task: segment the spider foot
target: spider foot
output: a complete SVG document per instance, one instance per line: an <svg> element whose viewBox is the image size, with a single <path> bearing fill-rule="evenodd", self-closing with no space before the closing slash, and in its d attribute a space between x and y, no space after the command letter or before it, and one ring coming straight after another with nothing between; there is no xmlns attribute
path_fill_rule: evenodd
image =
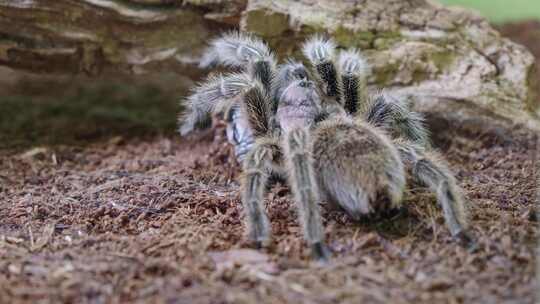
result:
<svg viewBox="0 0 540 304"><path fill-rule="evenodd" d="M473 236L468 232L464 230L462 230L457 233L457 234L453 236L454 238L461 247L466 248L470 253L475 252L478 248L478 244Z"/></svg>
<svg viewBox="0 0 540 304"><path fill-rule="evenodd" d="M260 238L256 239L252 239L250 243L252 247L258 250L264 249L268 249L270 248L272 243L270 238Z"/></svg>
<svg viewBox="0 0 540 304"><path fill-rule="evenodd" d="M259 250L263 248L264 246L263 242L261 241L255 241L254 244L255 249Z"/></svg>
<svg viewBox="0 0 540 304"><path fill-rule="evenodd" d="M324 243L320 242L316 242L311 245L311 249L312 257L317 261L322 263L326 263L330 260L331 254L330 250L329 249Z"/></svg>

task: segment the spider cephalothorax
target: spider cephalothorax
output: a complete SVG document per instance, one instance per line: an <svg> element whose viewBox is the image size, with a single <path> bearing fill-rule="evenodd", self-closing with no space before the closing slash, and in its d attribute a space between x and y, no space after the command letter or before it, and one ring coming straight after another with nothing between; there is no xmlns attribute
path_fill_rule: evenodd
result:
<svg viewBox="0 0 540 304"><path fill-rule="evenodd" d="M243 72L214 76L198 87L189 98L189 109L181 118L181 133L185 134L208 121L211 114L222 114L229 122L229 139L236 147L237 155L243 166L242 187L242 200L245 209L248 237L261 247L270 241L270 223L264 207L264 196L270 175L280 176L288 181L297 203L305 237L316 258L324 259L328 258L318 204L325 202L339 206L355 219L400 207L408 173L435 192L451 234L462 241L470 241L467 232L468 224L463 196L447 166L429 147L427 134L421 115L410 110L407 100L382 93L368 98L367 85L368 65L357 50L342 51L338 55L332 40L315 37L303 44L303 52L313 68L309 70L302 64L291 60L279 66L265 43L249 34L231 33L214 40L205 57L205 64L220 64L242 70Z"/></svg>

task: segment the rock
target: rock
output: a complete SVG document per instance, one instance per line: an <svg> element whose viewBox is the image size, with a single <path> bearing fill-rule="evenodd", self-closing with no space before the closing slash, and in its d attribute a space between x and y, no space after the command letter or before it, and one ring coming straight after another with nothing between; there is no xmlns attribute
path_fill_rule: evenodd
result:
<svg viewBox="0 0 540 304"><path fill-rule="evenodd" d="M340 47L356 47L364 51L374 70L370 82L372 86L412 95L417 109L423 112L436 113L438 118L447 119L460 128L462 124L480 126L494 120L505 125L519 123L540 130L540 99L534 94L536 81L534 58L525 48L503 37L490 26L486 20L466 10L444 7L432 1L397 1L393 0L371 1L351 1L333 2L321 0L304 0L292 2L285 0L271 1L255 0L250 1L241 21L242 28L261 35L283 54L298 54L298 42L315 32L326 31L337 41Z"/></svg>
<svg viewBox="0 0 540 304"><path fill-rule="evenodd" d="M245 6L244 1L215 1L191 0L181 1L161 0L85 0L77 1L61 0L55 1L33 0L12 1L8 0L0 0L0 64L16 69L28 70L39 73L82 73L93 75L112 70L133 73L142 73L148 70L172 70L183 75L201 75L195 68L199 55L209 37L225 25L238 23L241 8Z"/></svg>
<svg viewBox="0 0 540 304"><path fill-rule="evenodd" d="M149 71L171 71L194 78L202 76L197 63L208 39L222 31L237 27L261 35L282 57L299 54L298 47L303 39L316 32L327 32L335 39L340 47L356 47L362 50L373 67L370 83L373 88L383 87L389 90L412 95L417 109L453 127L478 128L488 123L509 126L518 123L540 131L540 100L534 95L536 82L534 58L525 48L502 37L482 18L466 10L444 7L434 1L422 0L401 1L397 0L358 1L290 0L265 1L261 0L183 0L105 0L57 1L33 0L14 1L0 0L0 65L40 73L83 73L94 75L110 71L133 73L143 73Z"/></svg>

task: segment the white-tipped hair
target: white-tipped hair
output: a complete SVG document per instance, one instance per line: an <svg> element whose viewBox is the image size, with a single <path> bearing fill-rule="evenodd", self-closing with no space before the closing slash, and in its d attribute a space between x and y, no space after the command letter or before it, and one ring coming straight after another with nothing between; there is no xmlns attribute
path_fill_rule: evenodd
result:
<svg viewBox="0 0 540 304"><path fill-rule="evenodd" d="M233 31L213 40L210 44L210 46L203 57L204 61L210 62L213 61L216 63L231 67L245 68L246 64L250 62L261 61L263 60L275 63L274 57L267 44L257 37L249 34Z"/></svg>
<svg viewBox="0 0 540 304"><path fill-rule="evenodd" d="M411 110L412 96L408 95L403 95L384 89L374 94L369 102L369 113L366 113L366 118L369 122L374 124L383 128L396 128L407 140L425 147L430 147L430 133L425 127L425 118L421 113Z"/></svg>
<svg viewBox="0 0 540 304"><path fill-rule="evenodd" d="M194 89L192 94L183 101L186 108L179 118L180 127L179 132L184 135L194 130L196 126L209 119L211 113L220 113L224 111L228 103L232 102L233 97L237 96L250 88L252 84L251 78L246 73L233 73L226 75L215 75L211 76L205 81L200 84Z"/></svg>
<svg viewBox="0 0 540 304"><path fill-rule="evenodd" d="M359 51L355 49L350 49L352 50L341 51L339 55L339 59L338 63L340 72L345 75L350 75L366 77L370 74L371 70L369 65L364 57Z"/></svg>
<svg viewBox="0 0 540 304"><path fill-rule="evenodd" d="M323 37L316 35L311 38L304 43L302 49L304 56L308 59L315 65L332 60L334 58L336 45L332 40L323 38Z"/></svg>

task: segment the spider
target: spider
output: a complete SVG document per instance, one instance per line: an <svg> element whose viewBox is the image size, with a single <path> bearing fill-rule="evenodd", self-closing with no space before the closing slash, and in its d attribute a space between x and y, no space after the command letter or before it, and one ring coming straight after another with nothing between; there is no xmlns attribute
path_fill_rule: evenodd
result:
<svg viewBox="0 0 540 304"><path fill-rule="evenodd" d="M372 95L368 93L367 78L371 70L359 50L337 50L334 41L315 35L303 43L302 50L311 68L291 59L279 65L269 48L262 40L248 33L231 32L212 41L201 62L203 66L220 65L238 70L227 74L214 75L197 87L187 101L188 109L180 118L180 133L185 134L209 124L212 115L222 115L229 122L228 139L235 145L237 157L242 162L241 193L248 237L257 247L268 246L271 241L271 226L264 204L265 193L272 176L278 176L287 181L293 193L305 239L315 259L326 261L331 254L325 242L319 203L326 202L339 207L355 220L361 220L367 216L381 214L389 210L401 207L408 174L435 193L451 235L463 244L471 244L466 206L462 192L444 160L431 148L422 115L411 110L409 99L382 92Z"/></svg>

